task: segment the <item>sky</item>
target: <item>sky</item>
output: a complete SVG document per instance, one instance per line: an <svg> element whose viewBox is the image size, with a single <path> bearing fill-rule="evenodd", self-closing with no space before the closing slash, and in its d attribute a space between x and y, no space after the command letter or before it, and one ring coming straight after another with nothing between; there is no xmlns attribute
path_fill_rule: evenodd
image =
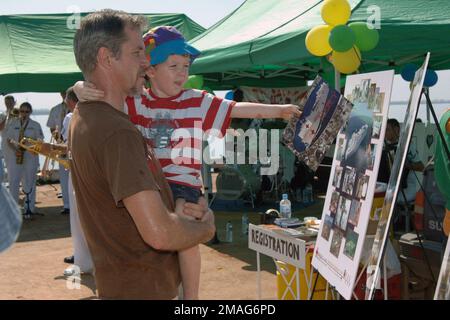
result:
<svg viewBox="0 0 450 320"><path fill-rule="evenodd" d="M211 26L240 6L245 0L166 0L162 1L146 0L130 0L124 1L106 0L68 0L50 1L42 0L36 1L24 0L18 1L0 0L0 14L4 15L11 14L50 13L66 13L75 11L88 12L106 8L120 9L128 12L139 13L184 13L199 24L206 28ZM52 94L46 93L23 93L19 94L14 94L18 102L30 101L35 109L48 109L61 101L59 93ZM430 89L430 95L432 99L445 99L450 100L450 71L438 71L439 80L438 83ZM400 76L396 76L394 82L392 93L391 101L407 101L410 93L408 83L402 80ZM0 111L4 110L4 104L3 99L0 99ZM223 96L226 92L217 92L219 96Z"/></svg>

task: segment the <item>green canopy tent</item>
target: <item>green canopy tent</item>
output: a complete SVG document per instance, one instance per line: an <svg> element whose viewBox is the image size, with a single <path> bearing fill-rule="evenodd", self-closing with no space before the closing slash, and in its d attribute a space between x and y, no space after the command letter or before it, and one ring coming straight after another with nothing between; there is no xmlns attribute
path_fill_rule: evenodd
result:
<svg viewBox="0 0 450 320"><path fill-rule="evenodd" d="M334 76L333 67L326 59L312 56L305 47L305 37L310 29L323 23L320 12L323 1L315 0L247 0L236 10L196 38L190 41L192 45L204 52L194 63L191 70L191 74L202 74L205 79L205 85L213 89L229 89L234 86L242 85L266 87L283 87L304 85L305 80L312 79L319 71L331 80ZM363 60L359 72L367 72L394 68L398 73L405 63L421 63L427 51L431 52L430 68L437 70L450 69L450 1L446 0L425 1L421 0L349 0L352 10L351 22L373 20L373 14L378 12L381 18L379 31L380 39L378 46L370 52L363 52Z"/></svg>
<svg viewBox="0 0 450 320"><path fill-rule="evenodd" d="M69 14L39 14L35 15L10 15L0 16L0 94L23 92L56 92L64 90L78 80L82 79L82 75L75 61L73 50L73 39L76 29L76 16ZM171 25L176 27L184 34L186 38L191 39L206 30L184 14L141 14L148 19L149 27L164 25ZM81 13L81 18L89 13Z"/></svg>

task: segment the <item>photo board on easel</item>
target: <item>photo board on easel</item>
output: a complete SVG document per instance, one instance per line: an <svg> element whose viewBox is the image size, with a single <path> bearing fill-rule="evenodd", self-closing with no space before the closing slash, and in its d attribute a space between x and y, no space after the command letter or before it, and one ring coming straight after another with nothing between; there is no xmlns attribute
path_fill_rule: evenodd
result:
<svg viewBox="0 0 450 320"><path fill-rule="evenodd" d="M450 300L450 241L447 241L445 252L443 258L441 268L435 293L434 300Z"/></svg>
<svg viewBox="0 0 450 320"><path fill-rule="evenodd" d="M394 71L387 71L353 75L347 77L344 95L354 106L347 123L337 135L335 152L326 197L322 214L322 221L316 243L312 264L327 281L346 299L351 298L359 266L371 210L381 155L394 75Z"/></svg>
<svg viewBox="0 0 450 320"><path fill-rule="evenodd" d="M411 86L411 92L407 109L405 114L404 125L401 129L396 153L394 159L383 205L381 212L373 245L367 268L367 278L366 287L367 287L365 299L370 301L374 295L375 290L380 278L380 266L384 253L395 203L396 203L402 174L409 146L420 101L424 79L428 64L430 54L428 53L422 66L417 71Z"/></svg>

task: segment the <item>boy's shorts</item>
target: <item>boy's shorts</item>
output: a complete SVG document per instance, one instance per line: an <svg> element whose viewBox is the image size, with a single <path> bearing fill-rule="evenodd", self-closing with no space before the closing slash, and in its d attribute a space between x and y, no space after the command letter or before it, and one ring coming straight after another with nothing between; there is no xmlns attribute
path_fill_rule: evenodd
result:
<svg viewBox="0 0 450 320"><path fill-rule="evenodd" d="M189 187L187 186L174 183L169 183L174 199L175 200L179 198L185 199L187 201L185 202L197 203L201 195L202 195L201 190L193 187Z"/></svg>

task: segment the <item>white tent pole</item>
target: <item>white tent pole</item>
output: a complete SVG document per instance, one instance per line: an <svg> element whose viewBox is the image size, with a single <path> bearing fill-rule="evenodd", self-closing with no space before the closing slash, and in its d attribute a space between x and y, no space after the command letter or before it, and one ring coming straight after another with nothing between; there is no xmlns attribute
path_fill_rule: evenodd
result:
<svg viewBox="0 0 450 320"><path fill-rule="evenodd" d="M335 68L334 67L335 73L335 88L338 92L342 91L340 89L340 72Z"/></svg>

